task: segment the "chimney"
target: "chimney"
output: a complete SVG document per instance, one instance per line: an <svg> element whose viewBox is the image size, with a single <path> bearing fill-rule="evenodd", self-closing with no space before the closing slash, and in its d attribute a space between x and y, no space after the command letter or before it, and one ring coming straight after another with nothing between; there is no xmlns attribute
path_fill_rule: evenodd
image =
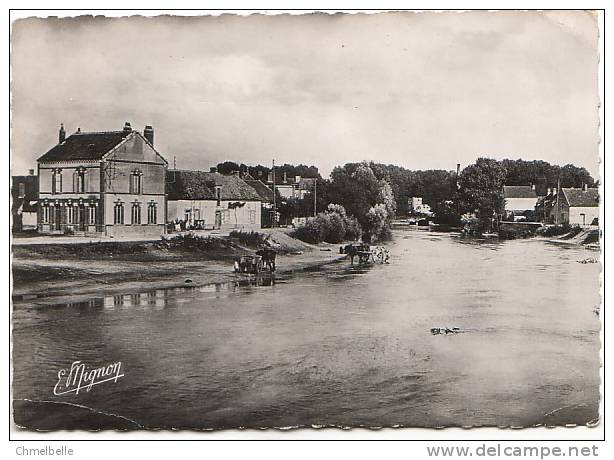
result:
<svg viewBox="0 0 614 460"><path fill-rule="evenodd" d="M552 190L553 189L549 188L547 190L547 196L549 196L551 194Z"/></svg>
<svg viewBox="0 0 614 460"><path fill-rule="evenodd" d="M210 173L217 173L217 167L210 167Z"/></svg>
<svg viewBox="0 0 614 460"><path fill-rule="evenodd" d="M36 170L33 169L29 169L29 175L32 176L34 175L34 171Z"/></svg>
<svg viewBox="0 0 614 460"><path fill-rule="evenodd" d="M130 122L126 121L123 128L123 132L128 133L130 133L132 131L131 124Z"/></svg>
<svg viewBox="0 0 614 460"><path fill-rule="evenodd" d="M143 133L144 136L147 140L153 147L154 144L154 131L152 126L150 125L146 125L144 130Z"/></svg>
<svg viewBox="0 0 614 460"><path fill-rule="evenodd" d="M588 184L585 183L583 187L583 190L586 192L588 189Z"/></svg>
<svg viewBox="0 0 614 460"><path fill-rule="evenodd" d="M284 168L283 178L283 182L284 184L287 183L287 173L285 169Z"/></svg>
<svg viewBox="0 0 614 460"><path fill-rule="evenodd" d="M268 178L267 182L268 182L272 183L273 181L273 173L271 172L268 173Z"/></svg>
<svg viewBox="0 0 614 460"><path fill-rule="evenodd" d="M66 133L63 124L64 123L61 123L59 131L59 142L60 144L65 141Z"/></svg>
<svg viewBox="0 0 614 460"><path fill-rule="evenodd" d="M456 173L457 171L457 176L459 175L460 171L460 166L462 165L458 164L457 163Z"/></svg>

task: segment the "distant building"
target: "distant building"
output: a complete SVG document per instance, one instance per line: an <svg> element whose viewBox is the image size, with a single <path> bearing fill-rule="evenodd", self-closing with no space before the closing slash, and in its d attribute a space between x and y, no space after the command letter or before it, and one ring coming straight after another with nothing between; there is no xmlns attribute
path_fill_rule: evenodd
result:
<svg viewBox="0 0 614 460"><path fill-rule="evenodd" d="M274 192L260 180L255 180L250 176L244 179L246 183L256 191L260 197L261 201L261 227L271 227L273 222L274 202Z"/></svg>
<svg viewBox="0 0 614 460"><path fill-rule="evenodd" d="M529 211L534 212L538 199L534 185L527 186L504 186L503 190L505 201L505 211L507 215L512 215L516 221L519 215L521 215Z"/></svg>
<svg viewBox="0 0 614 460"><path fill-rule="evenodd" d="M585 226L592 225L598 225L599 213L599 198L598 189L585 187L583 188L562 188L558 201L554 204L555 223Z"/></svg>
<svg viewBox="0 0 614 460"><path fill-rule="evenodd" d="M316 184L317 178L307 178L299 176L295 176L296 190L296 194L298 199L303 199L309 194L313 194L316 190Z"/></svg>
<svg viewBox="0 0 614 460"><path fill-rule="evenodd" d="M408 209L410 214L418 214L431 215L431 209L429 205L424 203L422 197L411 197L408 201Z"/></svg>
<svg viewBox="0 0 614 460"><path fill-rule="evenodd" d="M216 172L215 168L211 168L211 172L176 170L168 170L167 175L168 213L168 222L177 224L183 229L261 229L261 198L255 189L237 175L223 175Z"/></svg>
<svg viewBox="0 0 614 460"><path fill-rule="evenodd" d="M143 134L132 130L130 123L126 122L122 131L84 132L79 130L66 138L64 127L60 127L58 144L38 159L39 192L38 221L38 232L49 234L91 234L111 236L139 236L158 237L165 232L165 174L167 162L153 146L154 132L152 126L146 126Z"/></svg>
<svg viewBox="0 0 614 460"><path fill-rule="evenodd" d="M12 176L11 194L12 202L11 210L13 223L12 224L12 231L16 233L28 230L35 230L37 227L38 186L38 178L35 174L32 168L27 176Z"/></svg>

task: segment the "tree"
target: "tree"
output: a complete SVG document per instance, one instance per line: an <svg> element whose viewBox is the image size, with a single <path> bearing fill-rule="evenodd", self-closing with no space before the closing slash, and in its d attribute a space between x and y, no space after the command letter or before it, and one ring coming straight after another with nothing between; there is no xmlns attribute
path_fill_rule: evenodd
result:
<svg viewBox="0 0 614 460"><path fill-rule="evenodd" d="M479 158L476 163L465 168L459 176L459 197L461 208L468 212L475 212L479 220L482 229L490 228L492 219L503 213L505 205L503 190L507 173L506 169L497 161L493 159L483 158Z"/></svg>
<svg viewBox="0 0 614 460"><path fill-rule="evenodd" d="M390 236L389 215L384 204L379 203L369 209L366 216L367 223L363 237L365 241L370 242L376 240L381 240L386 239Z"/></svg>
<svg viewBox="0 0 614 460"><path fill-rule="evenodd" d="M232 173L234 171L239 171L240 169L240 165L232 161L224 161L226 162L218 163L217 167L217 171L221 174L228 175Z"/></svg>

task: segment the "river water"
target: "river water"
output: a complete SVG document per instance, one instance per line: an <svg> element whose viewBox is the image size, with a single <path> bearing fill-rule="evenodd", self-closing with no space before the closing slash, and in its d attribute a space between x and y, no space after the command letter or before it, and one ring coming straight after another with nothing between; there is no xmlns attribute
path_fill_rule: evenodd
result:
<svg viewBox="0 0 614 460"><path fill-rule="evenodd" d="M372 426L516 426L584 424L598 419L600 359L599 263L578 263L599 254L580 247L567 247L535 240L501 241L466 240L454 235L414 231L394 231L390 265L353 267L346 260L315 270L282 275L255 283L237 283L153 291L92 299L84 303L38 308L21 304L14 310L13 337L15 420L20 425L44 429L65 428L127 427L164 428L280 427L314 425ZM83 361L90 369L121 361L124 377L85 390L56 397L53 392L59 369L68 369L73 361ZM459 333L431 334L432 327L459 327ZM91 416L98 414L110 414L103 423Z"/></svg>

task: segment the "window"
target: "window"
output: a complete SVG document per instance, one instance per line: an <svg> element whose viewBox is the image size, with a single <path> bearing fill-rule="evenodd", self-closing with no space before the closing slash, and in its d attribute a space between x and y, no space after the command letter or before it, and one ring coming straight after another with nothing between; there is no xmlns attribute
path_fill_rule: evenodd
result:
<svg viewBox="0 0 614 460"><path fill-rule="evenodd" d="M42 209L43 210L42 223L49 223L50 219L50 209L49 205L44 205Z"/></svg>
<svg viewBox="0 0 614 460"><path fill-rule="evenodd" d="M88 209L88 214L87 223L91 225L95 225L96 223L96 207L92 205L90 205L90 206Z"/></svg>
<svg viewBox="0 0 614 460"><path fill-rule="evenodd" d="M87 172L85 168L78 168L75 172L73 176L73 191L77 193L82 193L86 191L86 182Z"/></svg>
<svg viewBox="0 0 614 460"><path fill-rule="evenodd" d="M116 202L114 208L114 223L117 224L124 224L124 204L121 202Z"/></svg>
<svg viewBox="0 0 614 460"><path fill-rule="evenodd" d="M230 212L229 210L223 210L221 213L221 223L224 224L230 222L231 219L229 218L231 217Z"/></svg>
<svg viewBox="0 0 614 460"><path fill-rule="evenodd" d="M66 222L67 224L71 224L75 223L76 219L76 208L69 204L66 209Z"/></svg>
<svg viewBox="0 0 614 460"><path fill-rule="evenodd" d="M136 202L132 204L132 208L131 223L134 225L141 224L141 208L140 203Z"/></svg>
<svg viewBox="0 0 614 460"><path fill-rule="evenodd" d="M215 189L216 198L217 202L217 206L220 206L221 198L221 186L216 186Z"/></svg>
<svg viewBox="0 0 614 460"><path fill-rule="evenodd" d="M52 192L53 194L57 194L62 192L62 170L60 169L54 169L52 174Z"/></svg>
<svg viewBox="0 0 614 460"><path fill-rule="evenodd" d="M18 186L18 198L25 198L25 183L19 183Z"/></svg>
<svg viewBox="0 0 614 460"><path fill-rule="evenodd" d="M141 194L142 192L142 173L141 171L137 169L131 173L130 180L130 193L133 194Z"/></svg>
<svg viewBox="0 0 614 460"><path fill-rule="evenodd" d="M251 224L255 224L256 222L256 210L254 209L250 209L248 210L249 218L249 223Z"/></svg>
<svg viewBox="0 0 614 460"><path fill-rule="evenodd" d="M150 224L157 224L157 207L156 203L151 203L149 204L148 209L148 216L147 223Z"/></svg>

